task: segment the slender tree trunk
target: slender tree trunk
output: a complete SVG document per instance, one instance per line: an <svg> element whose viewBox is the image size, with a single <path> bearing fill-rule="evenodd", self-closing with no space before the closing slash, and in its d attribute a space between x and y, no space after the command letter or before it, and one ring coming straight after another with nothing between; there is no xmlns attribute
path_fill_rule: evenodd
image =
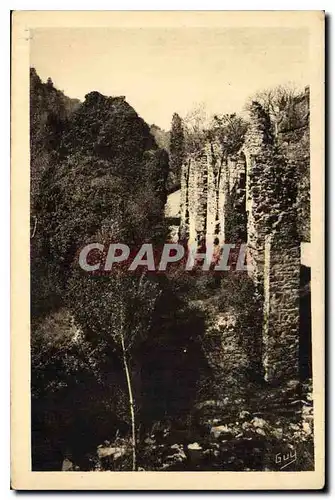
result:
<svg viewBox="0 0 335 500"><path fill-rule="evenodd" d="M132 470L136 472L136 441L135 422L134 401L132 388L131 379L127 359L123 335L121 334L122 353L123 357L123 361L126 378L129 398L129 404L131 420L132 434Z"/></svg>

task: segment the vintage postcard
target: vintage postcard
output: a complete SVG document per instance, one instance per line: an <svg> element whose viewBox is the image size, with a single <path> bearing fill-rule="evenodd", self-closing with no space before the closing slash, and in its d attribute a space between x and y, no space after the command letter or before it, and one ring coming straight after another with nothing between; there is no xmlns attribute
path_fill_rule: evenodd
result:
<svg viewBox="0 0 335 500"><path fill-rule="evenodd" d="M323 11L117 12L15 11L12 16L12 106L11 291L12 295L11 454L12 488L23 490L188 490L323 489L324 482L324 18Z"/></svg>

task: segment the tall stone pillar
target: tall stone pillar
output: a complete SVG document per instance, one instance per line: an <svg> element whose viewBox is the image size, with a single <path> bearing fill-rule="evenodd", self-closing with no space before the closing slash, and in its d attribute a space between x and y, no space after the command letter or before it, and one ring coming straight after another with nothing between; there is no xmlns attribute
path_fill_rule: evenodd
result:
<svg viewBox="0 0 335 500"><path fill-rule="evenodd" d="M203 151L195 155L190 155L186 162L183 173L181 190L185 193L182 196L181 221L181 239L186 239L189 245L196 245L206 240L207 210L207 193L208 189L207 166L207 158Z"/></svg>
<svg viewBox="0 0 335 500"><path fill-rule="evenodd" d="M188 158L183 164L181 170L181 187L180 210L180 218L179 239L182 241L187 241L189 234L189 205L188 192L189 180L190 162Z"/></svg>
<svg viewBox="0 0 335 500"><path fill-rule="evenodd" d="M259 327L262 333L262 361L266 382L277 383L299 378L299 300L300 278L300 242L297 235L297 217L296 202L297 182L293 167L278 150L271 138L269 120L265 112L258 103L254 103L251 115L251 123L245 145L245 151L247 163L247 187L246 192L248 259L250 269L249 273L254 282L256 296L263 311L262 323Z"/></svg>
<svg viewBox="0 0 335 500"><path fill-rule="evenodd" d="M216 158L215 158L210 144L207 144L206 150L207 160L208 185L207 194L207 214L206 237L206 241L209 243L214 243L216 235L217 213L217 179L218 175L216 167Z"/></svg>
<svg viewBox="0 0 335 500"><path fill-rule="evenodd" d="M264 257L264 297L262 335L263 345L263 353L262 358L265 376L265 380L272 383L276 383L287 380L299 378L299 298L300 276L300 243L294 239L289 240L284 226L265 238Z"/></svg>

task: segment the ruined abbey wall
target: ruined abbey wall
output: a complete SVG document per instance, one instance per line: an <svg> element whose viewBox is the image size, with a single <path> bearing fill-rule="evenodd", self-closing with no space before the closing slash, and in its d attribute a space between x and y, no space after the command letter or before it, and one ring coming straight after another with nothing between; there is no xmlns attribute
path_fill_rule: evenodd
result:
<svg viewBox="0 0 335 500"><path fill-rule="evenodd" d="M180 230L180 239L185 240L190 244L199 243L205 240L220 245L226 241L227 243L229 221L230 217L228 208L231 203L231 211L245 213L245 187L246 167L244 155L235 157L223 158L220 146L217 142L207 142L200 153L190 155L182 167L181 189Z"/></svg>
<svg viewBox="0 0 335 500"><path fill-rule="evenodd" d="M190 155L182 167L181 190L181 209L180 238L187 241L190 244L203 242L204 240L213 242L216 237L221 244L224 240L225 199L227 190L227 168L223 161L219 145L207 142L200 152Z"/></svg>
<svg viewBox="0 0 335 500"><path fill-rule="evenodd" d="M255 102L251 108L250 125L241 151L235 157L225 158L218 142L207 142L198 154L189 156L182 168L180 238L192 244L204 241L218 244L245 241L248 246L249 273L254 282L255 294L263 311L262 324L258 326L262 333L262 361L265 379L269 382L278 382L299 378L299 302L300 250L301 239L298 228L298 174L295 162L280 152L271 133L269 118L261 106Z"/></svg>

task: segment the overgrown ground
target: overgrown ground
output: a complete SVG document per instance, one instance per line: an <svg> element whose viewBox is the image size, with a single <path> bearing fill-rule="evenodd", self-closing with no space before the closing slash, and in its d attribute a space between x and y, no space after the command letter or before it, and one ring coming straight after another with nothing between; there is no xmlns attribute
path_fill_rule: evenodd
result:
<svg viewBox="0 0 335 500"><path fill-rule="evenodd" d="M313 411L310 382L301 385L272 390L256 388L248 401L241 398L230 402L228 396L223 400L210 400L199 402L195 407L191 415L186 415L176 421L168 419L153 423L151 431L142 437L138 452L138 470L162 470L181 471L194 470L213 471L278 471L284 466L283 470L302 471L314 470L313 449ZM117 438L111 442L107 441L98 447L96 454L92 454L90 458L92 470L130 470L130 445L128 439Z"/></svg>
<svg viewBox="0 0 335 500"><path fill-rule="evenodd" d="M201 339L201 348L207 363L207 370L200 370L194 397L191 404L173 414L162 415L157 419L138 426L137 465L139 470L170 471L205 470L209 471L244 471L313 470L314 466L312 380L303 382L293 381L276 387L266 384L260 376L256 376L250 352L250 344L256 344L255 331L248 323L246 315L239 314L237 301L227 296L232 290L225 279L213 286L213 279L207 278L202 280L196 277L186 284L179 282L179 293L182 287L192 287L191 306L206 313L205 332ZM129 470L131 466L131 448L127 433L117 433L116 437L108 438L89 454L87 467L91 470ZM238 278L240 300L243 304L243 293L247 293L250 283L243 278ZM177 399L178 385L184 384L181 378L175 380L171 390L172 399L175 390ZM70 459L62 463L65 468L75 469L76 463ZM186 376L189 358L185 357L185 365L179 376Z"/></svg>

